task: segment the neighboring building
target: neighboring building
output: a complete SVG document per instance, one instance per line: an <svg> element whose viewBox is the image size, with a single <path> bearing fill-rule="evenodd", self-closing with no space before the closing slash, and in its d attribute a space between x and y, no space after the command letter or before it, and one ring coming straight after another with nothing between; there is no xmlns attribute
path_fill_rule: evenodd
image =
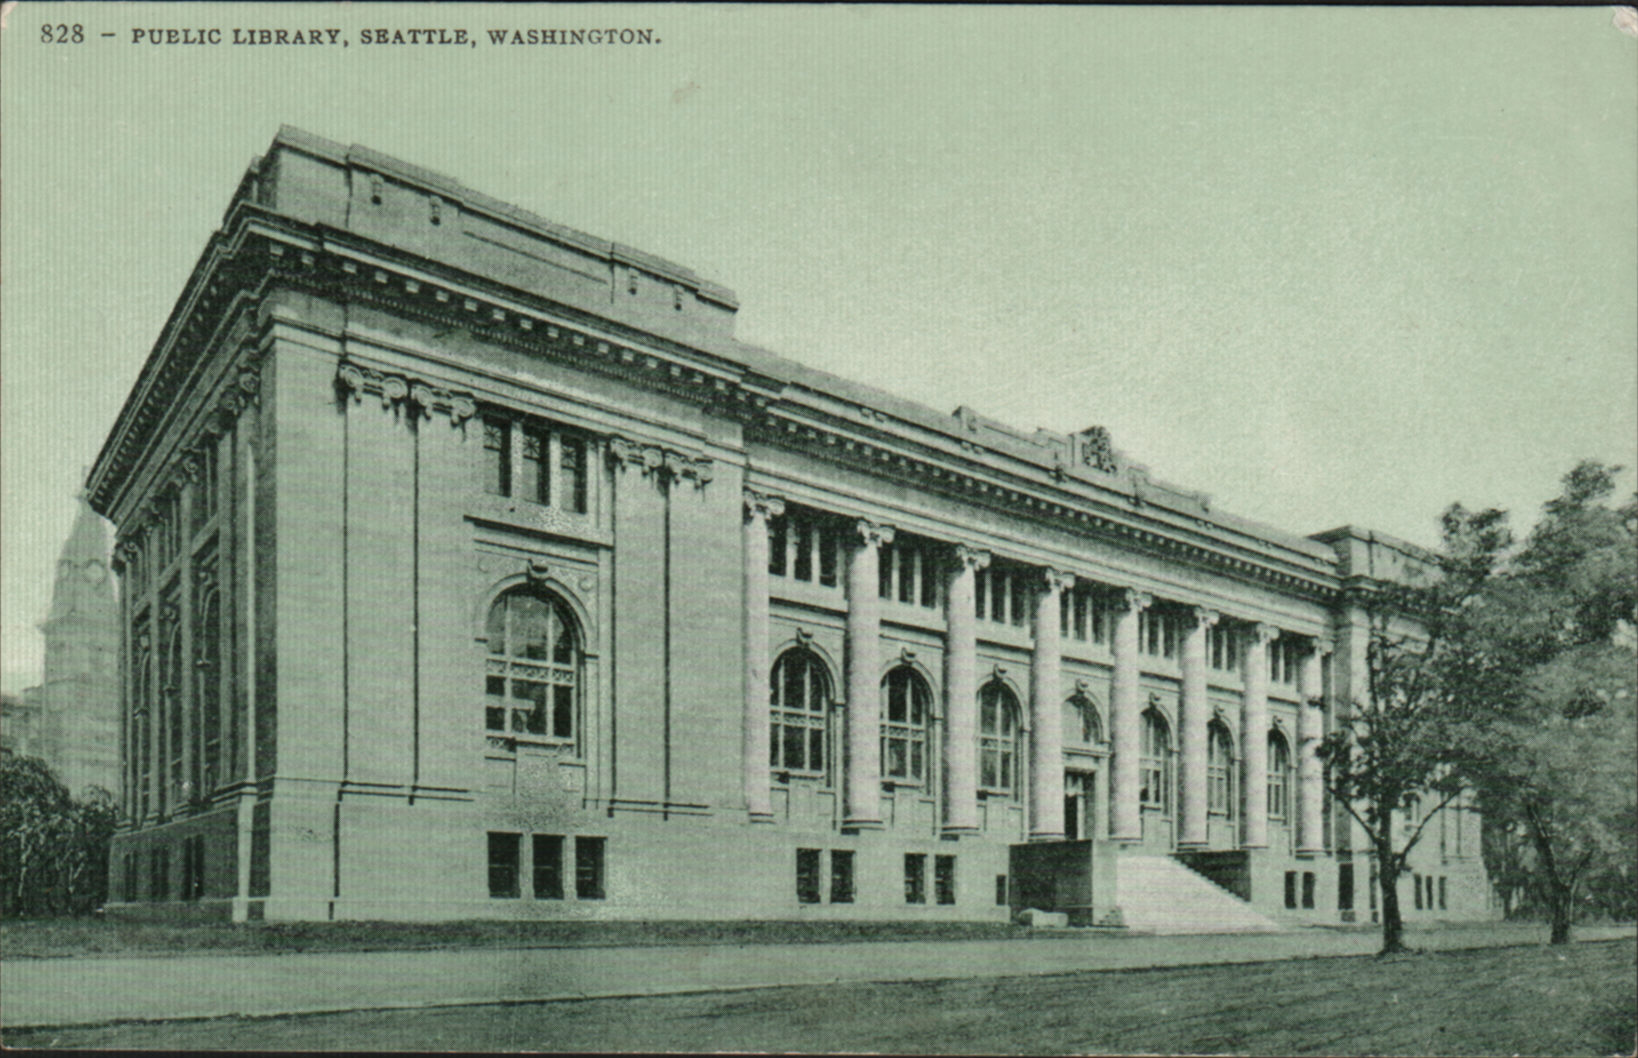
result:
<svg viewBox="0 0 1638 1058"><path fill-rule="evenodd" d="M115 793L121 786L120 746L121 688L119 668L121 621L110 564L110 549L106 526L82 495L72 530L58 558L51 608L41 627L45 643L43 684L25 690L19 698L5 699L0 727L0 744L15 754L42 758L75 797L94 785Z"/></svg>
<svg viewBox="0 0 1638 1058"><path fill-rule="evenodd" d="M950 417L735 341L733 294L674 264L557 226L412 166L285 128L247 173L141 374L89 479L94 504L117 524L127 633L126 827L115 842L113 907L130 914L156 903L245 919L536 917L1002 919L1026 905L1142 928L1260 928L1279 921L1363 920L1370 906L1363 844L1325 803L1314 747L1335 708L1363 688L1364 598L1382 572L1426 553L1352 528L1304 539L1241 520L1131 464L1100 427L1072 435L1014 430L962 408ZM1475 816L1453 811L1416 859L1434 905L1409 919L1489 915Z"/></svg>

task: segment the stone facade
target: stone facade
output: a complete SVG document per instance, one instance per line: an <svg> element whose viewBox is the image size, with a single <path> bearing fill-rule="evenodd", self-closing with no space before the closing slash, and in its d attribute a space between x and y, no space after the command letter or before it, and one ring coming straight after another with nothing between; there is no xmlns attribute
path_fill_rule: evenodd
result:
<svg viewBox="0 0 1638 1058"><path fill-rule="evenodd" d="M120 788L121 682L119 668L121 627L106 526L82 496L72 530L58 557L51 609L40 627L46 645L42 683L0 706L0 745L17 754L38 757L47 763L73 795L81 796L94 785L113 793Z"/></svg>
<svg viewBox="0 0 1638 1058"><path fill-rule="evenodd" d="M126 404L90 479L94 503L118 525L126 632L125 826L114 850L113 907L273 919L493 917L1007 919L1019 897L1013 863L1072 863L1081 921L1113 916L1122 857L1177 854L1274 917L1328 922L1368 915L1364 848L1324 798L1312 750L1338 705L1360 690L1366 564L1417 558L1410 546L1350 529L1302 539L1235 518L1127 460L1104 431L1023 433L963 409L948 417L734 340L735 295L674 264L557 226L402 162L286 129L250 168ZM1443 857L1428 843L1422 873L1447 879L1430 918L1489 915L1474 815L1449 811Z"/></svg>

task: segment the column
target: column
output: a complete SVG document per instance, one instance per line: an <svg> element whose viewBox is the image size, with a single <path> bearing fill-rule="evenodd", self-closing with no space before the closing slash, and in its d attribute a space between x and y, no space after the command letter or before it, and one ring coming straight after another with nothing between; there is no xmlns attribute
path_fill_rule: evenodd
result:
<svg viewBox="0 0 1638 1058"><path fill-rule="evenodd" d="M193 487L182 487L178 494L176 521L177 546L180 553L177 596L178 618L181 640L180 670L167 675L176 690L175 706L180 709L182 718L180 787L172 790L177 803L168 805L172 817L181 814L200 793L194 780L198 759L198 723L194 671L195 646L194 627L195 578L192 554ZM175 753L175 748L169 748L168 755Z"/></svg>
<svg viewBox="0 0 1638 1058"><path fill-rule="evenodd" d="M946 594L947 631L945 657L944 717L945 753L944 829L947 834L978 831L977 791L977 714L975 573L989 564L989 552L958 544Z"/></svg>
<svg viewBox="0 0 1638 1058"><path fill-rule="evenodd" d="M1316 639L1303 661L1300 673L1302 702L1298 717L1298 833L1297 854L1314 855L1324 852L1323 825L1324 791L1322 765L1317 753L1323 735L1324 706L1323 672L1324 656L1330 652L1330 643Z"/></svg>
<svg viewBox="0 0 1638 1058"><path fill-rule="evenodd" d="M879 547L893 541L894 529L861 519L856 526L860 539L851 553L848 572L846 637L847 659L847 735L848 757L844 827L880 829L880 740L879 587Z"/></svg>
<svg viewBox="0 0 1638 1058"><path fill-rule="evenodd" d="M1050 568L1043 570L1034 608L1034 649L1031 668L1030 737L1031 756L1030 815L1032 840L1061 840L1064 836L1063 803L1062 715L1063 707L1060 679L1060 621L1061 593L1073 584L1074 576Z"/></svg>
<svg viewBox="0 0 1638 1058"><path fill-rule="evenodd" d="M1278 638L1278 630L1270 625L1259 623L1252 626L1246 638L1241 740L1242 745L1244 802L1242 848L1258 849L1267 847L1267 737L1269 728L1267 700L1268 676L1268 645Z"/></svg>
<svg viewBox="0 0 1638 1058"><path fill-rule="evenodd" d="M1219 614L1199 607L1192 607L1185 617L1181 658L1182 688L1181 711L1181 817L1178 843L1180 847L1204 847L1208 844L1207 735L1210 707L1207 700L1207 640L1211 629L1219 619Z"/></svg>
<svg viewBox="0 0 1638 1058"><path fill-rule="evenodd" d="M1140 785L1141 699L1139 684L1139 614L1153 602L1151 596L1128 588L1116 598L1113 636L1114 672L1111 699L1111 719L1113 760L1111 780L1110 840L1135 843L1142 840Z"/></svg>
<svg viewBox="0 0 1638 1058"><path fill-rule="evenodd" d="M747 489L744 494L744 590L745 594L743 740L743 785L747 811L752 822L773 822L769 777L770 699L768 683L770 664L769 542L768 519L783 514L784 500Z"/></svg>

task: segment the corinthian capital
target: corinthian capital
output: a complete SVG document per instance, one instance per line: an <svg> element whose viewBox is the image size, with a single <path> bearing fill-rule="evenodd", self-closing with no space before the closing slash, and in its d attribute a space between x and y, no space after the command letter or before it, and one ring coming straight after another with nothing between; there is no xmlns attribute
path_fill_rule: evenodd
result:
<svg viewBox="0 0 1638 1058"><path fill-rule="evenodd" d="M1044 590L1049 593L1060 593L1074 586L1076 579L1075 574L1048 567L1041 570Z"/></svg>
<svg viewBox="0 0 1638 1058"><path fill-rule="evenodd" d="M1149 608L1153 602L1153 596L1149 594L1133 588L1127 588L1116 591L1112 598L1114 610L1139 613Z"/></svg>
<svg viewBox="0 0 1638 1058"><path fill-rule="evenodd" d="M990 566L991 554L986 550L959 544L954 547L953 555L956 572L978 571Z"/></svg>
<svg viewBox="0 0 1638 1058"><path fill-rule="evenodd" d="M786 503L782 497L761 493L751 489L744 489L744 503L746 511L753 520L762 520L783 515Z"/></svg>
<svg viewBox="0 0 1638 1058"><path fill-rule="evenodd" d="M1261 621L1250 626L1248 630L1249 639L1254 646L1265 646L1279 638L1280 630L1275 626Z"/></svg>
<svg viewBox="0 0 1638 1058"><path fill-rule="evenodd" d="M856 529L865 547L873 548L892 543L895 537L895 531L893 527L874 523L861 518L856 524Z"/></svg>
<svg viewBox="0 0 1638 1058"><path fill-rule="evenodd" d="M1187 609L1187 619L1190 623L1189 627L1204 630L1208 630L1218 624L1221 616L1219 612L1198 606L1192 606Z"/></svg>

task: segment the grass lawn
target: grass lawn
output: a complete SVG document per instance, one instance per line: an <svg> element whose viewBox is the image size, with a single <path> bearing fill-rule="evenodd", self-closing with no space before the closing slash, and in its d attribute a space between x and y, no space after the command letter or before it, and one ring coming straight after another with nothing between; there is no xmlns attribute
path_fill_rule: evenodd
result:
<svg viewBox="0 0 1638 1058"><path fill-rule="evenodd" d="M1188 968L937 982L777 988L736 993L211 1021L7 1033L9 1046L154 1049L574 1051L745 1051L1046 1054L1135 1053L1382 1055L1624 1055L1633 1053L1638 1017L1633 985L1638 974L1638 947L1626 940L1551 948L1544 946L1430 953L1386 959L1351 957Z"/></svg>
<svg viewBox="0 0 1638 1058"><path fill-rule="evenodd" d="M152 923L91 919L0 921L0 951L5 959L96 955L229 954L337 951L366 951L488 947L620 947L687 944L834 943L861 941L999 940L1062 934L1001 923L742 922L651 922L475 921L444 923L340 922L328 923Z"/></svg>

